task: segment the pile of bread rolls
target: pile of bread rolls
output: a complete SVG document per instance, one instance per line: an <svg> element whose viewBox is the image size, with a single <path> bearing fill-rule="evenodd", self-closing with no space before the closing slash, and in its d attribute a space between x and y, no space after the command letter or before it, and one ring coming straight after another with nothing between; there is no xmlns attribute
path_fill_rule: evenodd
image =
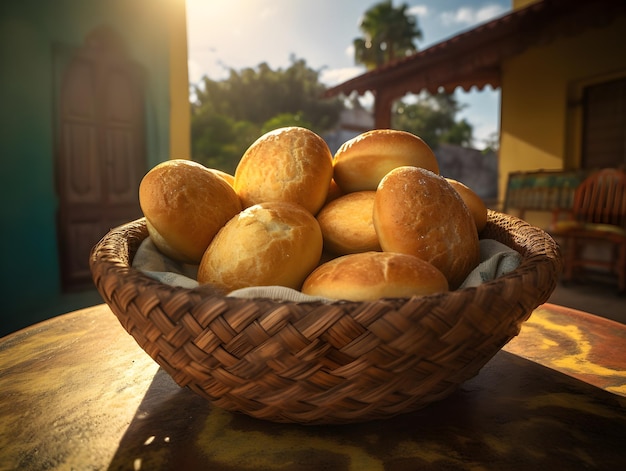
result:
<svg viewBox="0 0 626 471"><path fill-rule="evenodd" d="M324 140L314 132L300 127L286 127L267 133L254 142L243 155L233 176L186 159L162 162L147 173L140 184L139 197L150 237L160 251L174 260L198 264L198 283L211 285L223 293L252 286L282 286L325 298L361 301L431 294L456 289L479 262L479 234L486 223L487 209L479 196L462 183L440 176L437 159L428 145L416 135L396 130L372 130L345 142L333 156Z"/></svg>

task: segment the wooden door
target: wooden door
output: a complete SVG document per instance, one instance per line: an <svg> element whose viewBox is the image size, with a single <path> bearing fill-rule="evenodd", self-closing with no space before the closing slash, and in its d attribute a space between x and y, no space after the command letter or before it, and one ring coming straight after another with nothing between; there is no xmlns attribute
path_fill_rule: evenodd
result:
<svg viewBox="0 0 626 471"><path fill-rule="evenodd" d="M146 170L144 127L143 82L140 67L129 59L119 38L109 30L101 29L90 35L81 49L72 54L62 75L58 100L58 152L56 166L59 203L57 226L62 282L65 291L91 285L91 277L88 261L91 247L111 228L141 216L138 200L138 185Z"/></svg>

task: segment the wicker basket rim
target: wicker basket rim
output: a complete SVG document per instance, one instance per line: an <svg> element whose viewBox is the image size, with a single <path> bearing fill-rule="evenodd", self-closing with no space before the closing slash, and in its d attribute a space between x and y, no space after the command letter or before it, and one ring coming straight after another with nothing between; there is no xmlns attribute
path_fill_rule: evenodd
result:
<svg viewBox="0 0 626 471"><path fill-rule="evenodd" d="M383 302L396 302L405 303L409 301L422 300L436 300L443 297L453 297L462 296L466 293L475 291L496 289L512 280L544 268L559 273L561 269L561 264L559 248L550 235L541 229L513 216L489 210L489 223L493 223L494 216L515 221L526 231L532 232L544 241L543 246L527 246L513 247L506 243L509 247L520 252L522 259L518 267L512 271L476 286L458 289L440 293L410 297L381 298L376 300L368 301L335 300L323 301L301 301L279 300L267 298L239 298L211 292L209 287L203 286L192 288L173 286L164 283L140 271L132 266L132 258L136 250L128 249L129 261L121 261L103 260L97 253L98 245L107 238L132 226L145 226L145 217L128 222L110 230L97 245L93 248L90 261L92 272L104 264L118 264L114 269L119 276L128 277L138 280L145 287L149 289L168 290L178 293L198 294L209 297L237 303L258 302L266 302L289 305L300 305L305 304L310 306L355 305L361 306Z"/></svg>

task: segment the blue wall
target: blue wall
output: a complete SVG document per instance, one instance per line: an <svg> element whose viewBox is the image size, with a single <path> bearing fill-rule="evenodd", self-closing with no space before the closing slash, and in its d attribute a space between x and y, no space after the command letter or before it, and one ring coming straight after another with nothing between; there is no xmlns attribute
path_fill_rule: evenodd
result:
<svg viewBox="0 0 626 471"><path fill-rule="evenodd" d="M68 296L61 292L60 271L57 249L55 218L58 203L54 183L54 50L60 48L77 48L83 45L85 36L98 26L111 26L125 41L131 57L144 67L146 74L146 130L149 167L169 158L169 79L167 9L169 0L22 0L18 2L0 2L0 193L2 212L0 220L0 251L2 266L0 273L0 336L59 312L65 308Z"/></svg>

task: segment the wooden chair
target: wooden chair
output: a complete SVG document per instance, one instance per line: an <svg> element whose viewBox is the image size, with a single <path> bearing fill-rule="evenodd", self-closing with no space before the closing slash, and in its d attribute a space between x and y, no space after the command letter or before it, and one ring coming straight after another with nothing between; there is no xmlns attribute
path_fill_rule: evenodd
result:
<svg viewBox="0 0 626 471"><path fill-rule="evenodd" d="M573 206L569 218L554 222L550 232L556 239L561 241L564 268L563 281L571 281L579 269L585 267L598 267L606 269L618 277L618 288L622 294L626 289L626 173L620 169L604 169L591 173L575 190ZM593 244L608 244L611 248L611 258L607 261L585 255L585 248Z"/></svg>

